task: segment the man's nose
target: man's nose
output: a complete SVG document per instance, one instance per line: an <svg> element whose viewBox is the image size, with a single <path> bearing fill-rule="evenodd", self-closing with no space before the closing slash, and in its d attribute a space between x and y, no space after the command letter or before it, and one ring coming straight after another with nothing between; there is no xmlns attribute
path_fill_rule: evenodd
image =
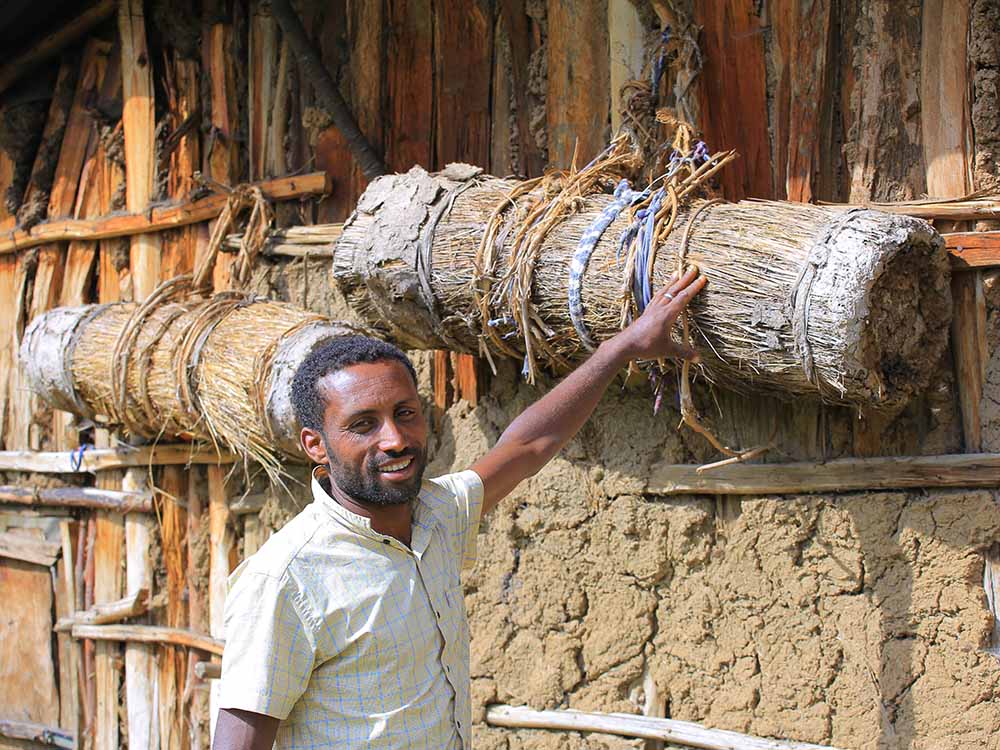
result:
<svg viewBox="0 0 1000 750"><path fill-rule="evenodd" d="M402 450L407 447L407 442L402 432L394 420L386 420L383 424L379 437L379 446L382 451L387 452L394 452Z"/></svg>

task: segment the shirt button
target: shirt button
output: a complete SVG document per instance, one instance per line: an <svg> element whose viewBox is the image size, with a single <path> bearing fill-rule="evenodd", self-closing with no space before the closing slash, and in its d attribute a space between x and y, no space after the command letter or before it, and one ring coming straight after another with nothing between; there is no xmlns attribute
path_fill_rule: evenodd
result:
<svg viewBox="0 0 1000 750"><path fill-rule="evenodd" d="M449 665L445 665L445 670L446 672L450 672L450 667Z"/></svg>
<svg viewBox="0 0 1000 750"><path fill-rule="evenodd" d="M461 723L460 721L456 721L456 724L458 728L461 728Z"/></svg>
<svg viewBox="0 0 1000 750"><path fill-rule="evenodd" d="M437 618L440 619L441 617L440 611L436 611L435 613Z"/></svg>
<svg viewBox="0 0 1000 750"><path fill-rule="evenodd" d="M391 542L390 539L386 538L383 538L383 543L388 545L392 543Z"/></svg>

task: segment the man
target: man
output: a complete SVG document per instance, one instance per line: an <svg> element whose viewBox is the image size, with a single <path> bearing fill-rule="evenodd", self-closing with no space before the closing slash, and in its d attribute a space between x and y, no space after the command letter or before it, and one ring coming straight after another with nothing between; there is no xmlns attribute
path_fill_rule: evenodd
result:
<svg viewBox="0 0 1000 750"><path fill-rule="evenodd" d="M458 571L473 562L479 521L522 481L538 472L583 426L613 378L631 359L694 358L695 352L670 340L674 321L706 281L694 269L654 297L642 315L511 423L494 448L465 471L422 482L428 429L418 396L413 368L402 352L384 342L358 337L334 342L310 355L296 372L293 395L304 451L317 465L312 482L313 502L234 572L226 608L226 638L214 750L268 750L277 739L277 748L470 748L469 634Z"/></svg>

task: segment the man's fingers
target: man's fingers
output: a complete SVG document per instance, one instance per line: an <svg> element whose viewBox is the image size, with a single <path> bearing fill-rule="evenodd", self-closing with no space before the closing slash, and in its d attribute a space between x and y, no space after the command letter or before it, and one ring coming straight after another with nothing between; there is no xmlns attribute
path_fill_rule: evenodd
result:
<svg viewBox="0 0 1000 750"><path fill-rule="evenodd" d="M691 266L679 279L675 277L670 285L666 290L665 295L675 296L692 282L699 275L699 269L695 266Z"/></svg>
<svg viewBox="0 0 1000 750"><path fill-rule="evenodd" d="M707 283L707 278L703 276L699 276L692 281L687 281L683 287L675 292L671 290L664 294L664 299L669 303L671 307L677 306L678 310L683 309L688 303ZM688 274L680 280L684 282Z"/></svg>
<svg viewBox="0 0 1000 750"><path fill-rule="evenodd" d="M674 344L673 349L672 356L679 359L690 360L693 362L697 362L701 359L699 353L693 348L679 344Z"/></svg>

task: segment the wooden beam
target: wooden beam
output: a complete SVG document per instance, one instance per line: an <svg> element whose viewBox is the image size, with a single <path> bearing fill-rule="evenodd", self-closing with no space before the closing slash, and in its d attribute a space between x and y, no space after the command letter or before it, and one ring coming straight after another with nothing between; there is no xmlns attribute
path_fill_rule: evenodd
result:
<svg viewBox="0 0 1000 750"><path fill-rule="evenodd" d="M214 219L221 213L228 199L227 194L216 194L199 200L176 205L155 207L145 213L105 216L95 219L64 220L41 223L28 230L15 230L0 239L0 255L56 241L85 240L92 241L168 230ZM318 172L255 183L270 200L289 200L311 195L324 195L332 190L324 172Z"/></svg>
<svg viewBox="0 0 1000 750"><path fill-rule="evenodd" d="M38 743L67 750L75 750L76 744L73 734L67 730L56 727L51 727L28 722L5 719L0 719L0 735L9 739L22 740L34 743Z"/></svg>
<svg viewBox="0 0 1000 750"><path fill-rule="evenodd" d="M112 15L117 5L117 0L98 0L68 22L60 25L44 36L29 48L0 65L0 92L7 90L13 83L42 63L54 57Z"/></svg>
<svg viewBox="0 0 1000 750"><path fill-rule="evenodd" d="M126 642L154 644L167 644L191 648L218 655L223 655L224 641L199 633L185 629L146 625L132 625L112 624L110 625L74 625L71 632L74 638L89 639L97 641Z"/></svg>
<svg viewBox="0 0 1000 750"><path fill-rule="evenodd" d="M153 509L151 496L147 494L132 493L86 487L69 487L47 488L0 485L0 503L7 503L33 507L66 507L109 510L119 512L136 512L151 513Z"/></svg>
<svg viewBox="0 0 1000 750"><path fill-rule="evenodd" d="M985 231L983 232L951 232L943 234L953 270L969 270L1000 267L1000 231Z"/></svg>
<svg viewBox="0 0 1000 750"><path fill-rule="evenodd" d="M0 557L18 560L48 567L55 564L61 550L61 544L10 532L0 532Z"/></svg>
<svg viewBox="0 0 1000 750"><path fill-rule="evenodd" d="M47 473L89 473L117 469L170 465L208 464L219 466L236 462L239 458L232 454L220 453L212 449L185 444L162 444L154 446L146 446L124 449L119 448L89 449L84 451L58 452L0 451L0 471L17 471Z"/></svg>
<svg viewBox="0 0 1000 750"><path fill-rule="evenodd" d="M620 713L587 712L571 710L554 710L538 711L522 706L517 707L493 704L486 708L486 723L495 726L514 728L551 729L580 732L593 732L653 740L667 741L679 745L714 750L814 750L834 750L830 747L795 741L769 739L730 731L710 728L691 722Z"/></svg>
<svg viewBox="0 0 1000 750"><path fill-rule="evenodd" d="M837 459L826 463L802 462L779 464L733 464L699 473L696 465L659 464L652 467L645 492L652 495L710 494L741 495L796 494L932 487L1000 487L1000 454L973 453L952 455Z"/></svg>
<svg viewBox="0 0 1000 750"><path fill-rule="evenodd" d="M130 595L116 601L98 604L87 610L77 612L70 616L59 620L53 628L58 632L70 632L75 625L96 625L116 623L129 618L145 614L149 608L149 589L141 588Z"/></svg>

